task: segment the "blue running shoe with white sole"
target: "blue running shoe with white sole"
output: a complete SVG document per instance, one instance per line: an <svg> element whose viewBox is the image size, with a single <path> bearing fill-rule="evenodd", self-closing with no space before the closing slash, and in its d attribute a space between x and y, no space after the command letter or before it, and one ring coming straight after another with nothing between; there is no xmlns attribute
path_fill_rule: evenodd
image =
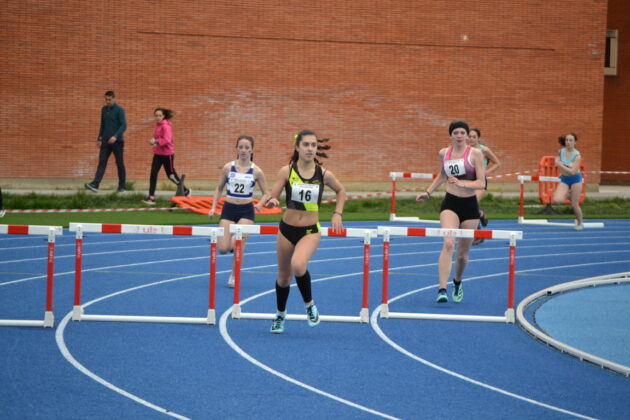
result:
<svg viewBox="0 0 630 420"><path fill-rule="evenodd" d="M455 303L460 303L462 300L464 295L462 282L457 283L453 280L453 285L452 298Z"/></svg>
<svg viewBox="0 0 630 420"><path fill-rule="evenodd" d="M447 293L445 289L440 289L438 292L436 299L436 303L446 303L448 302L448 298Z"/></svg>
<svg viewBox="0 0 630 420"><path fill-rule="evenodd" d="M318 325L320 321L318 310L315 304L313 303L314 304L306 305L306 310L308 323L310 327L314 327Z"/></svg>
<svg viewBox="0 0 630 420"><path fill-rule="evenodd" d="M272 323L272 324L271 328L269 332L278 334L284 332L284 325L286 314L286 312L278 312Z"/></svg>

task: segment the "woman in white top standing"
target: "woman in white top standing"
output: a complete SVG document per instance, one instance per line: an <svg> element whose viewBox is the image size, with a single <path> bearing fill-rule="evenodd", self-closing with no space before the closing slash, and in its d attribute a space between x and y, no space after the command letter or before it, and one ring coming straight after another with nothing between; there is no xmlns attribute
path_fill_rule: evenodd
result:
<svg viewBox="0 0 630 420"><path fill-rule="evenodd" d="M224 228L224 235L218 239L217 247L220 253L224 254L234 249L235 243L234 237L229 234L229 225L234 224L255 224L255 206L253 204L253 191L257 182L263 195L269 193L264 173L258 166L253 163L253 157L254 139L249 136L239 136L236 143L237 160L226 163L222 169L221 174L214 196L211 209L208 214L211 219L216 213L217 205L222 194L223 188L227 186L226 195L218 226ZM227 283L227 287L234 287L234 260L231 274ZM243 235L242 245L244 250L247 235ZM256 208L260 213L262 203L257 203Z"/></svg>
<svg viewBox="0 0 630 420"><path fill-rule="evenodd" d="M469 127L466 122L457 120L451 123L448 127L452 145L439 151L440 166L439 176L435 178L426 191L418 195L416 200L420 202L427 200L434 191L446 181L446 194L441 206L440 215L440 227L446 229L476 229L479 223L480 215L476 191L485 188L485 169L483 163L483 156L480 150L467 145ZM438 260L439 286L436 303L448 303L447 286L452 266L452 259L455 248L455 238L445 236L443 242L443 248ZM452 298L457 303L462 302L463 296L462 277L468 261L468 255L473 238L459 238L456 259Z"/></svg>

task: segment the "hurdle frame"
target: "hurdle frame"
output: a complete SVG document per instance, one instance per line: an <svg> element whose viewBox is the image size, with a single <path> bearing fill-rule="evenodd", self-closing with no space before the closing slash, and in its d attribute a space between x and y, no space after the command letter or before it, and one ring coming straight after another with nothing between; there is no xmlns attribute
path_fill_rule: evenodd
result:
<svg viewBox="0 0 630 420"><path fill-rule="evenodd" d="M335 237L348 237L363 238L364 249L363 262L363 279L362 306L358 316L336 315L319 315L320 321L335 322L369 323L369 264L371 239L377 236L377 229L342 228L338 231L331 228L323 227L320 232L322 236ZM242 234L276 234L280 231L278 226L266 225L248 225L230 224L230 232L235 236L235 247L234 251L235 265L234 279L235 277L234 298L232 309L232 319L245 319L274 320L276 313L256 313L242 312L240 306L240 280L242 256ZM285 320L306 321L307 315L287 314Z"/></svg>
<svg viewBox="0 0 630 420"><path fill-rule="evenodd" d="M412 179L429 180L431 181L436 178L439 174L421 173L397 172L390 172L389 175L392 180L391 203L391 208L389 218L390 221L410 222L419 223L440 223L440 220L425 219L421 219L417 217L404 217L396 216L396 180L406 178Z"/></svg>
<svg viewBox="0 0 630 420"><path fill-rule="evenodd" d="M216 254L217 238L224 235L224 229L215 227L156 225L102 224L93 223L70 223L69 230L76 233L75 240L75 273L74 304L72 314L72 321L102 321L125 322L168 323L203 324L216 325L216 292L216 269L217 259ZM210 262L209 285L209 299L207 315L205 318L199 317L176 317L154 316L122 315L105 315L85 314L81 301L83 247L83 232L98 233L137 234L173 235L190 236L210 236Z"/></svg>
<svg viewBox="0 0 630 420"><path fill-rule="evenodd" d="M524 214L524 184L526 181L541 182L560 182L560 177L538 176L526 176L520 175L518 179L520 186L519 209L518 224L539 225L569 227L574 227L577 223L577 219L573 223L559 222L552 222L547 219L525 219ZM605 223L599 222L583 222L584 228L603 228Z"/></svg>
<svg viewBox="0 0 630 420"><path fill-rule="evenodd" d="M0 226L0 234L44 235L47 235L47 272L45 308L44 319L40 320L6 319L0 319L0 326L16 326L39 327L50 328L54 327L53 299L54 281L54 263L56 236L63 236L63 228L59 226L18 225L8 225L4 224Z"/></svg>
<svg viewBox="0 0 630 420"><path fill-rule="evenodd" d="M388 226L377 226L377 233L383 236L383 247L382 296L380 310L380 318L439 320L464 321L496 322L515 323L514 295L516 248L516 241L523 238L523 231L517 231L462 229L426 228ZM392 236L414 236L493 239L509 239L509 248L508 291L507 308L503 316L468 315L446 314L418 313L390 312L388 304L389 270L390 240Z"/></svg>

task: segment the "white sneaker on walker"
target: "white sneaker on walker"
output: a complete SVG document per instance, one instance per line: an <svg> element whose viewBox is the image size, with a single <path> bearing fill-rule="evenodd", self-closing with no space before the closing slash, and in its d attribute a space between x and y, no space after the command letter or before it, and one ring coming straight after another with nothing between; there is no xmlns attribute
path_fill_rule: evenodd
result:
<svg viewBox="0 0 630 420"><path fill-rule="evenodd" d="M230 288L234 288L235 286L235 279L233 275L230 275L230 276L227 283L227 287Z"/></svg>
<svg viewBox="0 0 630 420"><path fill-rule="evenodd" d="M577 224L574 226L574 230L579 231L585 230L584 229L584 225L582 224Z"/></svg>

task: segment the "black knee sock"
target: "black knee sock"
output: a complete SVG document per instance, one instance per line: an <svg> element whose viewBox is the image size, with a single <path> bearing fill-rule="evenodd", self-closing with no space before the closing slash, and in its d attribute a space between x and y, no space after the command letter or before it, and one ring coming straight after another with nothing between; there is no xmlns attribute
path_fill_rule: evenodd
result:
<svg viewBox="0 0 630 420"><path fill-rule="evenodd" d="M312 300L311 285L311 278L308 270L300 277L296 276L296 282L303 298L303 300L306 304Z"/></svg>
<svg viewBox="0 0 630 420"><path fill-rule="evenodd" d="M275 284L276 292L277 308L279 312L285 312L286 310L286 302L287 302L290 290L290 286L284 287L280 287L276 280L276 286Z"/></svg>

